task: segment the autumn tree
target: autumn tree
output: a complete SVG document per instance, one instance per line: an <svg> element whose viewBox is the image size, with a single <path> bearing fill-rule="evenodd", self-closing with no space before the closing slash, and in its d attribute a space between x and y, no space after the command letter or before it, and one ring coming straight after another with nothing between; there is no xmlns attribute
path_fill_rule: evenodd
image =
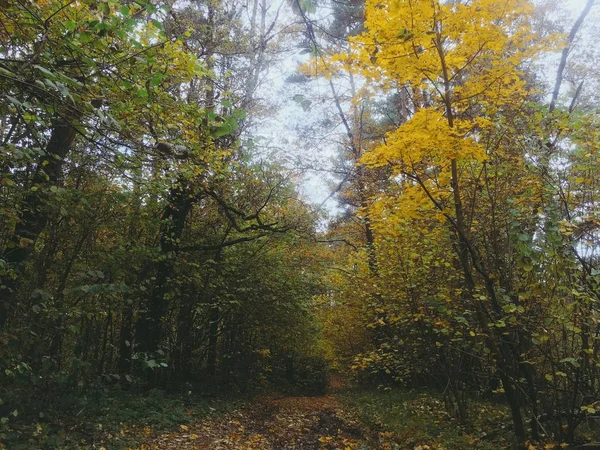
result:
<svg viewBox="0 0 600 450"><path fill-rule="evenodd" d="M379 242L376 246L380 261L389 261L392 253L397 259L380 274L387 281L383 296L397 309L387 320L404 324L405 316L412 317L416 334L411 337L393 326L392 339L383 345L389 350L363 359L357 367L383 367L399 379L408 379L415 368L400 363L396 342L424 342L416 354L424 350L443 373L448 394L453 392L458 415L464 418L463 390L468 388L466 373L485 360L491 370L489 377L498 379L512 414L516 439L524 441L527 434L521 406L529 408L531 435L535 440L540 435L539 367L531 362L538 354L537 328L551 304L532 300L535 283L528 273L541 229L552 242L547 199L548 180L529 164L540 152L535 138L546 121L532 64L552 42L532 31L533 6L527 2L511 1L500 8L493 2L370 2L366 3L365 32L351 39L352 49L328 60L331 67L350 67L386 93L400 88L405 94L405 123L401 122L360 159L361 164L391 171L387 190L376 194L369 209ZM430 275L432 282L422 286L420 270L430 267L443 276L437 286L438 275ZM401 242L411 242L400 254L397 248ZM427 342L435 341L439 351L427 347ZM447 252L455 256L446 261Z"/></svg>

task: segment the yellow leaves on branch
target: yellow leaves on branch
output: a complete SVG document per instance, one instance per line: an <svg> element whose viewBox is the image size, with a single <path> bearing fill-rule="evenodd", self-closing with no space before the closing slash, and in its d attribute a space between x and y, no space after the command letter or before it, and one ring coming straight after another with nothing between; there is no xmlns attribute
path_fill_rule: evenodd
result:
<svg viewBox="0 0 600 450"><path fill-rule="evenodd" d="M337 60L335 56L329 58L323 55L319 56L314 56L308 61L302 64L298 68L299 72L310 77L322 77L328 80L330 80L344 71L349 71L350 67L348 64L344 64Z"/></svg>
<svg viewBox="0 0 600 450"><path fill-rule="evenodd" d="M492 101L496 95L505 96L506 90L518 93L524 89L518 65L542 51L542 42L531 30L528 21L533 9L532 3L524 0L506 0L500 4L493 0L475 0L467 3L424 0L368 0L366 6L366 32L352 39L354 43L353 56L366 67L376 66L388 77L400 83L406 83L417 88L434 88L442 98L448 85L452 88L460 86L460 97L456 100L468 102L475 97L483 96ZM503 101L511 100L504 96Z"/></svg>
<svg viewBox="0 0 600 450"><path fill-rule="evenodd" d="M485 159L485 151L475 140L466 136L472 125L466 121L456 121L454 127L450 128L448 121L441 112L433 108L425 108L416 112L409 121L387 135L386 142L364 156L361 162L368 166L379 167L390 164L399 172L413 173L420 170L425 166L438 166L443 169L447 166L449 161L453 159L474 159L481 162Z"/></svg>
<svg viewBox="0 0 600 450"><path fill-rule="evenodd" d="M473 0L469 2L447 2L436 0L366 0L366 32L351 39L351 50L334 60L383 85L403 87L413 100L411 117L396 129L388 133L384 143L365 154L360 162L368 167L390 167L395 180L402 185L400 192L404 204L418 213L423 211L430 194L439 208L445 208L454 182L461 185L462 179L452 179L451 163L457 161L459 169L454 177L465 177L494 153L496 159L503 154L489 137L496 134L496 127L508 110L516 112L531 93L521 69L543 51L548 42L538 36L530 25L534 4L526 0ZM378 202L374 216L384 217L386 212L383 202ZM421 188L427 195L415 194Z"/></svg>

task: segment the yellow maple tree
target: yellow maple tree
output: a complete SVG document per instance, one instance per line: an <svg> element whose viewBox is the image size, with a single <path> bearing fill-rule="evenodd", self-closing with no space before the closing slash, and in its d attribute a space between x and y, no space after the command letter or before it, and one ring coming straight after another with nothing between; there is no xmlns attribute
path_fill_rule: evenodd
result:
<svg viewBox="0 0 600 450"><path fill-rule="evenodd" d="M383 76L389 85L409 90L412 98L412 117L398 128L388 134L386 141L365 156L362 162L370 166L392 165L397 172L429 178L432 166L436 167L436 186L458 188L458 174L457 160L474 160L482 162L491 150L482 143L481 135L494 126L495 115L507 108L516 108L530 92L522 67L543 50L545 44L532 30L528 22L533 7L531 3L523 0L510 0L500 4L487 0L468 2L413 1L397 0L389 1L369 0L366 6L366 32L353 39L353 53L334 57L340 60L353 60L366 76Z"/></svg>
<svg viewBox="0 0 600 450"><path fill-rule="evenodd" d="M456 259L443 265L443 270L456 271L456 283L445 292L435 294L461 308L474 308L478 331L470 330L469 337L481 332L491 336L486 343L499 366L506 367L520 357L505 349L505 343L495 339L489 323L504 323L498 292L510 292L511 285L502 278L506 258L501 254L499 240L509 240L510 231L497 232L497 223L509 223L509 206L522 204L533 212L540 181L524 170L526 154L514 144L521 138L518 123L528 115L528 104L537 89L530 78L530 67L541 53L549 47L550 41L538 36L530 24L534 6L527 0L490 1L367 0L365 31L352 39L350 51L332 57L332 64L349 67L387 91L403 91L408 99L403 106L406 111L404 120L364 154L359 163L372 167L388 167L389 179L395 187L379 194L372 204L370 212L379 235L379 253L392 255L404 238L410 243L403 253L391 259L395 265L404 264L414 273L416 267L430 267L439 274L441 268L419 258L427 252L427 242L451 247ZM525 434L518 399L509 378L502 374L506 397L512 408L516 435L521 440ZM417 236L425 246L420 252L410 252ZM420 322L425 310L415 305L413 319ZM434 327L447 328L447 322L434 320ZM415 297L409 291L404 297Z"/></svg>

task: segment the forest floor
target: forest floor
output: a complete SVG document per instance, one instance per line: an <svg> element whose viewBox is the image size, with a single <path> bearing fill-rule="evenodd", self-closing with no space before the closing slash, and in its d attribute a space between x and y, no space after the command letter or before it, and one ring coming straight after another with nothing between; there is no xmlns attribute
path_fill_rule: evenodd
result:
<svg viewBox="0 0 600 450"><path fill-rule="evenodd" d="M474 405L476 413L473 427L465 428L454 421L445 413L440 399L430 394L404 391L383 392L369 390L343 389L324 396L310 397L274 396L256 397L240 407L215 416L178 426L162 433L151 433L137 449L142 450L292 450L464 450L468 449L487 450L509 449L506 412L495 405L485 404ZM531 444L530 449L539 448Z"/></svg>
<svg viewBox="0 0 600 450"><path fill-rule="evenodd" d="M509 448L511 433L506 409L490 403L472 403L472 424L467 427L461 425L445 413L442 398L430 392L364 390L341 386L330 390L328 395L312 397L272 396L255 397L242 406L212 417L189 423L163 433L153 433L138 449L143 450L195 450L199 449L222 450L403 450L496 450ZM530 449L555 447L529 445Z"/></svg>
<svg viewBox="0 0 600 450"><path fill-rule="evenodd" d="M320 396L294 396L272 393L268 395L221 398L202 395L168 395L155 389L144 396L121 392L118 396L106 396L94 409L89 403L76 414L44 416L37 421L25 421L7 431L0 431L0 449L21 450L55 449L66 450L355 450L505 450L512 447L512 429L508 412L500 403L473 399L470 404L471 415L468 424L461 424L446 412L441 394L424 390L372 389L343 386ZM529 450L562 449L560 442L526 443ZM598 442L597 429L588 439Z"/></svg>
<svg viewBox="0 0 600 450"><path fill-rule="evenodd" d="M255 399L250 405L215 418L180 427L177 431L159 435L141 446L141 449L195 449L207 449L222 450L237 449L276 450L299 449L297 450L400 448L381 441L385 437L385 433L373 433L360 420L358 416L348 411L336 396L322 396L320 397L263 397Z"/></svg>
<svg viewBox="0 0 600 450"><path fill-rule="evenodd" d="M36 419L32 417L0 434L0 449L21 450L45 449L82 450L337 450L503 450L511 447L512 435L508 411L497 402L472 401L470 405L471 416L468 425L461 424L445 412L444 401L439 393L415 390L359 388L331 382L329 393L319 396L295 396L276 393L258 396L215 397L198 394L170 395L155 389L144 395L122 392L104 395L93 402L87 401L69 409L62 404L56 404L56 410ZM531 450L559 448L558 442L527 446Z"/></svg>

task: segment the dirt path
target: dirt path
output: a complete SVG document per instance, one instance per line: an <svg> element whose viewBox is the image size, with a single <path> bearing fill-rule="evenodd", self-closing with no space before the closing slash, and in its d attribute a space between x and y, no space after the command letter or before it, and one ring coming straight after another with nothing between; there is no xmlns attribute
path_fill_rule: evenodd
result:
<svg viewBox="0 0 600 450"><path fill-rule="evenodd" d="M259 398L249 406L220 417L188 426L181 426L180 432L160 435L141 449L187 450L192 449L223 450L227 449L260 450L319 450L324 449L361 450L387 448L374 442L358 419L344 409L338 400L332 396L313 397Z"/></svg>

